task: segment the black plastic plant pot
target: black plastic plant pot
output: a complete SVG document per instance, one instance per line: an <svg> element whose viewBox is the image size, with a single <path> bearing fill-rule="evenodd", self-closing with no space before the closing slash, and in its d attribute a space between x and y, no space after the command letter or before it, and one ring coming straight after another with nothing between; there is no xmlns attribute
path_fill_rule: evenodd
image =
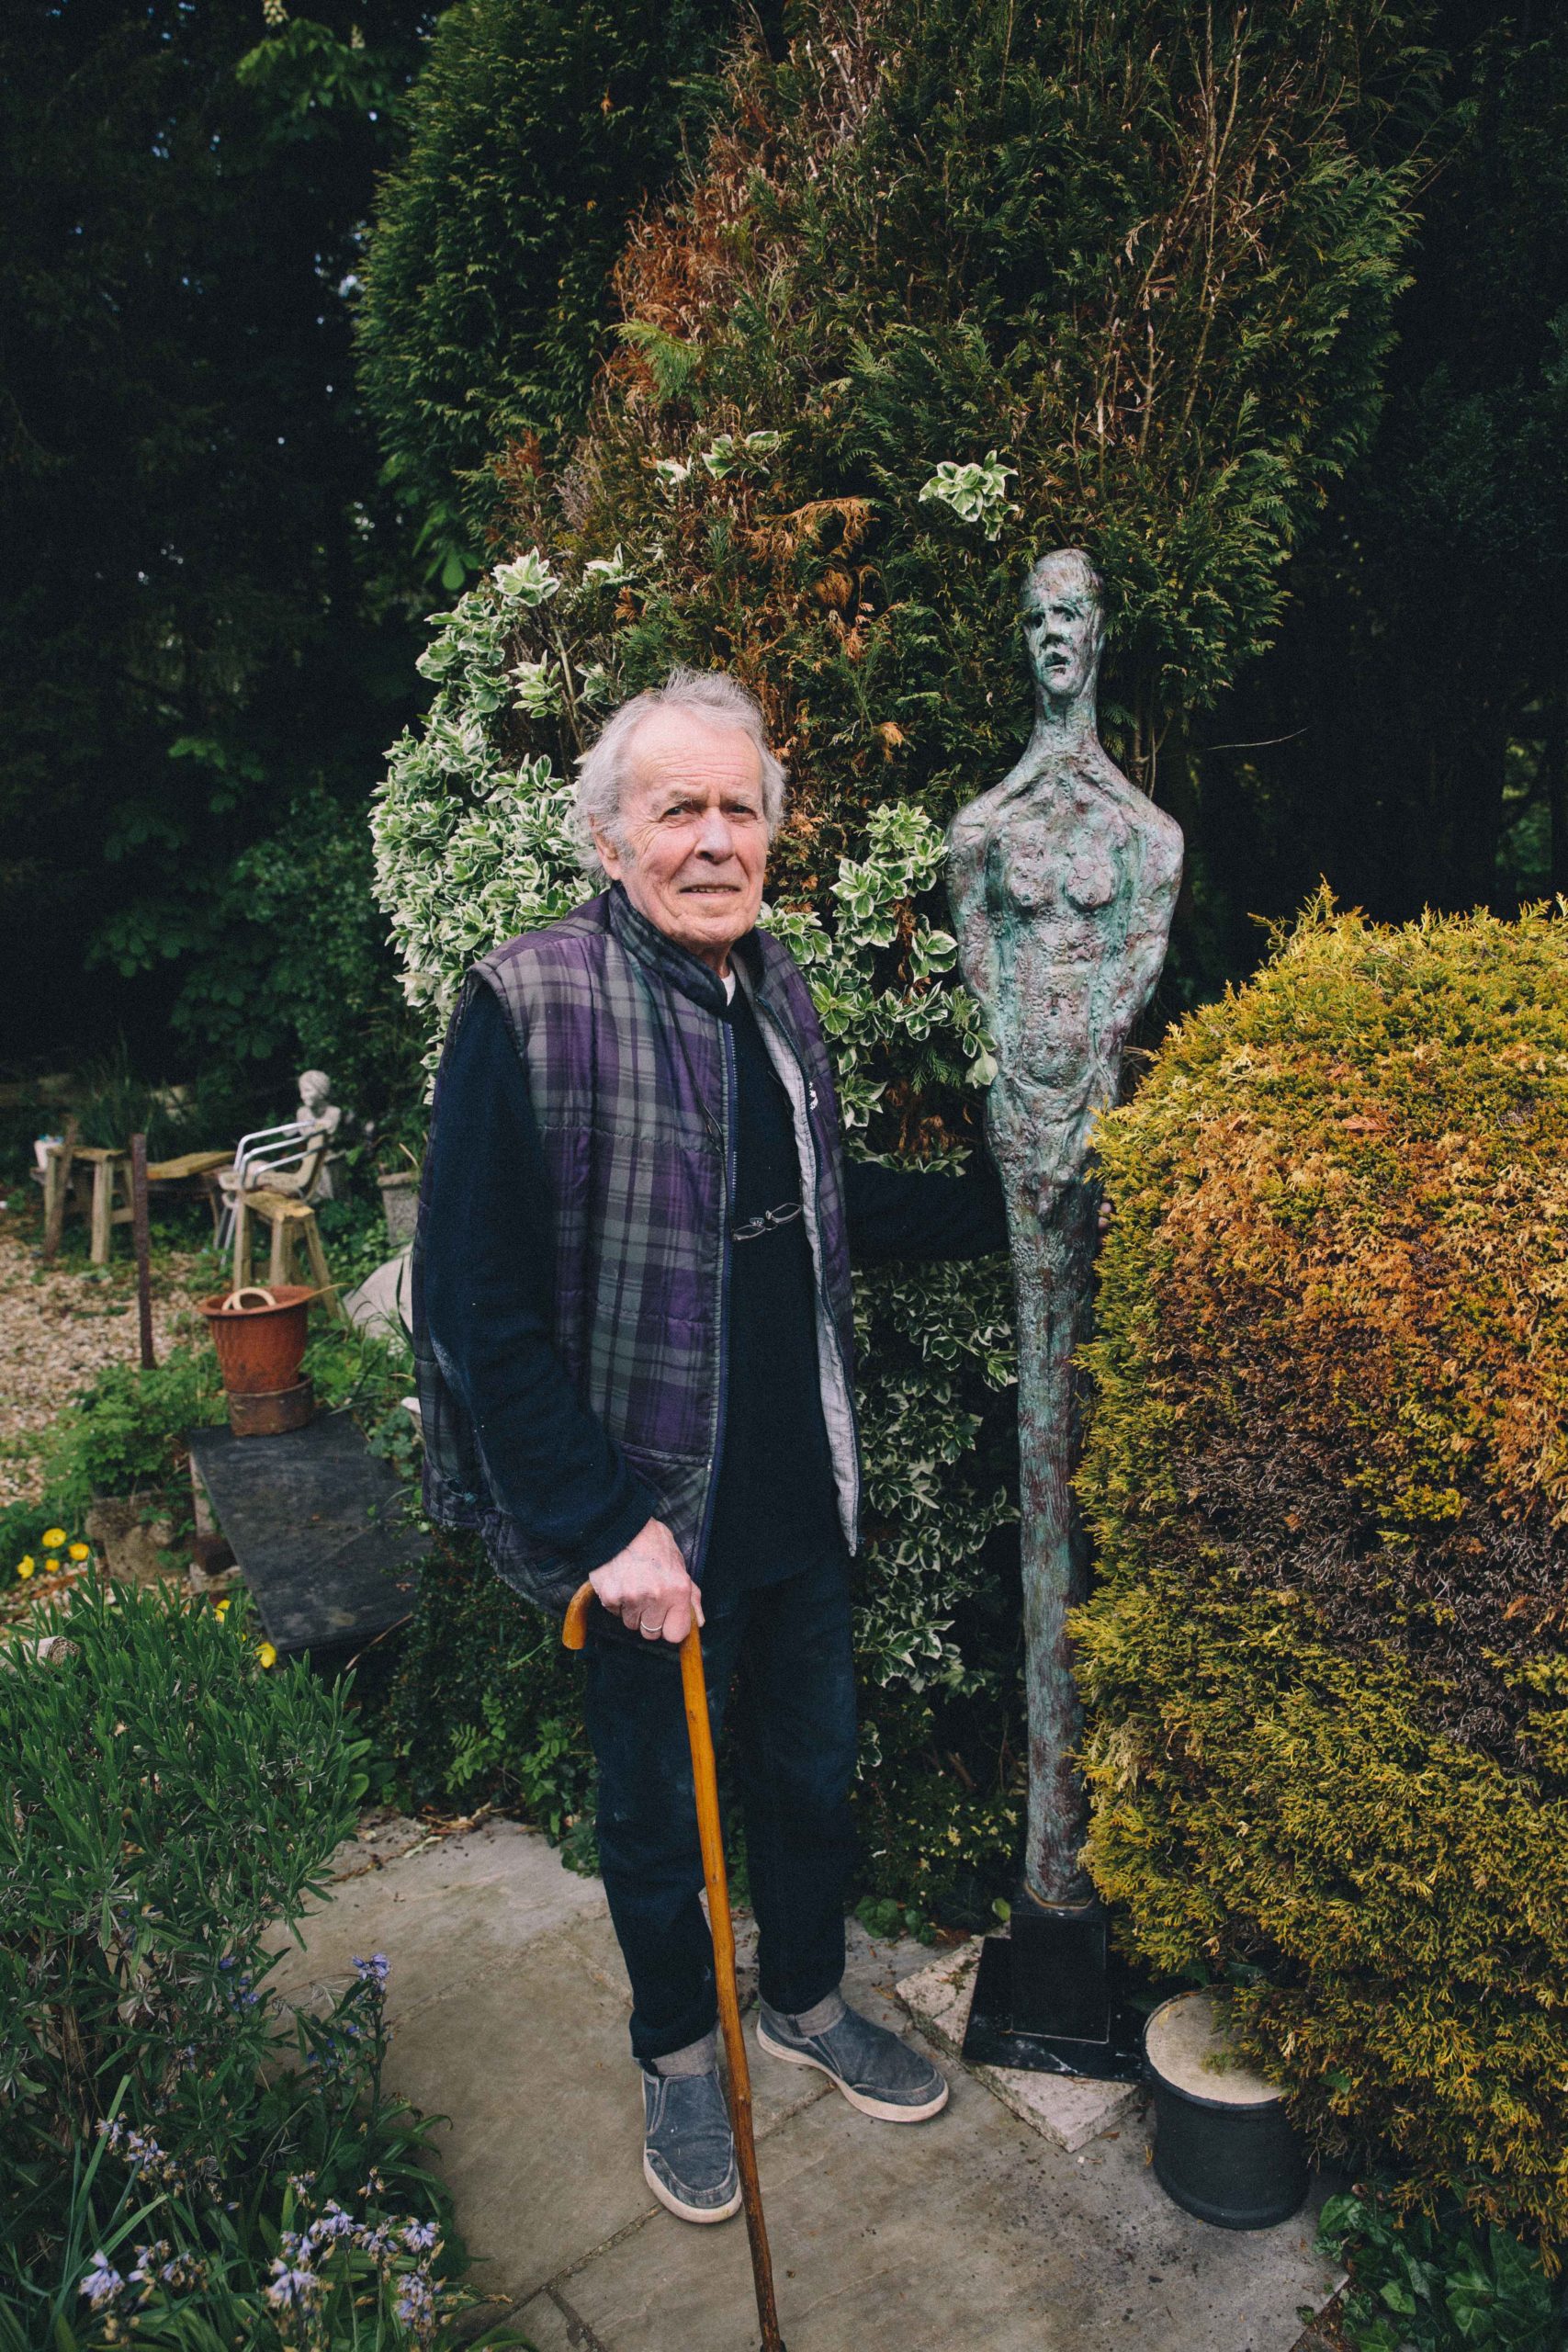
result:
<svg viewBox="0 0 1568 2352"><path fill-rule="evenodd" d="M1155 2096L1156 2129L1154 2171L1163 2188L1181 2208L1208 2223L1234 2230L1261 2230L1284 2222L1299 2211L1306 2198L1310 2173L1303 2142L1288 2120L1279 2090L1233 2058L1213 1996L1198 1991L1169 2000L1148 2019L1145 2048Z"/></svg>

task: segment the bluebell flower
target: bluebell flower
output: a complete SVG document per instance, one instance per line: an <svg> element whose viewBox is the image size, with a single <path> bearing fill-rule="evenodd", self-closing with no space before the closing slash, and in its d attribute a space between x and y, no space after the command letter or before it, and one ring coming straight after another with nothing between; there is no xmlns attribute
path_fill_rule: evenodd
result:
<svg viewBox="0 0 1568 2352"><path fill-rule="evenodd" d="M424 2271L417 2270L403 2277L400 2279L395 2307L399 2320L418 2336L425 2336L433 2326L435 2316L435 2297L432 2281Z"/></svg>
<svg viewBox="0 0 1568 2352"><path fill-rule="evenodd" d="M306 2310L322 2295L325 2284L314 2271L304 2266L291 2267L283 2260L275 2257L273 2264L274 2278L266 2291L268 2301L279 2309Z"/></svg>
<svg viewBox="0 0 1568 2352"><path fill-rule="evenodd" d="M321 2215L310 2226L310 2235L322 2243L332 2243L352 2233L356 2226L353 2217L334 2200L329 2201Z"/></svg>
<svg viewBox="0 0 1568 2352"><path fill-rule="evenodd" d="M100 2250L93 2255L94 2267L81 2281L80 2291L88 2298L94 2312L98 2311L115 2300L124 2289L125 2281L108 2263L106 2255Z"/></svg>
<svg viewBox="0 0 1568 2352"><path fill-rule="evenodd" d="M386 1953L376 1953L368 1961L356 1957L353 1958L352 1964L362 1980L372 1980L378 1985L386 1985L389 1973L389 1961Z"/></svg>

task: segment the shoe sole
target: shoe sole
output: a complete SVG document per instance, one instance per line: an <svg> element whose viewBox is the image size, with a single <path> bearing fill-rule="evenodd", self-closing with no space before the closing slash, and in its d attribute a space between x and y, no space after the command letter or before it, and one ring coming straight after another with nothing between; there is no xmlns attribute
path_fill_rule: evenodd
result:
<svg viewBox="0 0 1568 2352"><path fill-rule="evenodd" d="M672 2214L685 2222L699 2225L721 2222L730 2218L740 2209L742 2194L739 2185L731 2200L720 2207L694 2207L682 2202L655 2173L645 2153L643 2165L645 2179L658 2199Z"/></svg>
<svg viewBox="0 0 1568 2352"><path fill-rule="evenodd" d="M823 2074L856 2110L874 2119L897 2123L917 2123L930 2119L941 2111L948 2102L950 2086L943 2079L939 2096L919 2106L898 2105L876 2098L850 2086L823 2062L805 2052L790 2050L771 2039L760 2021L756 2029L758 2043L767 2053L788 2064L808 2066Z"/></svg>

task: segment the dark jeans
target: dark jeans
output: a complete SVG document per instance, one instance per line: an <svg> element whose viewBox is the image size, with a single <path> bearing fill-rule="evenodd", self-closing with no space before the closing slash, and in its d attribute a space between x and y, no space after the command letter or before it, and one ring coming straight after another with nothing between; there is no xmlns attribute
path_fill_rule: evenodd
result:
<svg viewBox="0 0 1568 2352"><path fill-rule="evenodd" d="M734 1725L762 1997L786 2014L808 2008L839 1984L844 1967L844 1903L853 1849L847 1794L854 1768L855 1725L847 1562L741 1592L709 1611L702 1642L716 1743L733 1678L737 1680ZM586 1722L599 1766L598 1833L602 1874L633 1992L632 2046L639 2061L669 2054L701 2038L714 2024L716 2011L710 1934L698 1897L703 1879L677 1649L647 1642L596 1609L586 1655Z"/></svg>

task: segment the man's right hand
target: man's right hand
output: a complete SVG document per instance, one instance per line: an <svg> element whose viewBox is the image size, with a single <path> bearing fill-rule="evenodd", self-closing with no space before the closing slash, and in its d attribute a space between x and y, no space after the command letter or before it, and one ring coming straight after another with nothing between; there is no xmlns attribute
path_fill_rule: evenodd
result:
<svg viewBox="0 0 1568 2352"><path fill-rule="evenodd" d="M589 1579L603 1607L620 1616L624 1624L650 1641L661 1639L679 1645L694 1620L699 1626L705 1622L699 1590L688 1575L682 1553L667 1525L650 1518L625 1550L592 1572Z"/></svg>

